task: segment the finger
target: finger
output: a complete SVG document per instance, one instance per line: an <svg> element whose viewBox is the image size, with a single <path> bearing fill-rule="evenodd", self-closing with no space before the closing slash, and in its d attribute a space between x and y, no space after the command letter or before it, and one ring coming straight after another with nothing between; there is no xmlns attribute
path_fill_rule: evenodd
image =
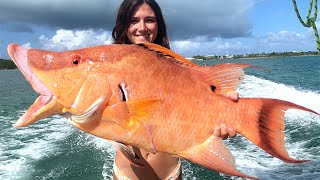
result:
<svg viewBox="0 0 320 180"><path fill-rule="evenodd" d="M227 93L226 96L228 97L233 101L237 102L239 98L239 94L235 91L231 91Z"/></svg>
<svg viewBox="0 0 320 180"><path fill-rule="evenodd" d="M226 125L225 124L221 124L221 138L224 140L228 138L228 130Z"/></svg>
<svg viewBox="0 0 320 180"><path fill-rule="evenodd" d="M235 137L236 135L236 133L234 129L232 128L228 128L228 133L230 137Z"/></svg>
<svg viewBox="0 0 320 180"><path fill-rule="evenodd" d="M217 137L221 137L221 127L220 126L216 126L214 129L213 135Z"/></svg>

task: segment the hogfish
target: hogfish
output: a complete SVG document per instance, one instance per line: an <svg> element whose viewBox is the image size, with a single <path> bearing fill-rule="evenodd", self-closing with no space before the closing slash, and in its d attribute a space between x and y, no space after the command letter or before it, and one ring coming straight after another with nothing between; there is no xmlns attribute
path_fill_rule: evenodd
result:
<svg viewBox="0 0 320 180"><path fill-rule="evenodd" d="M285 147L284 118L285 110L293 108L320 114L312 110L293 103L281 100L264 98L240 98L237 103L224 96L228 91L234 91L243 78L245 68L253 66L246 64L222 64L210 66L200 66L193 63L176 53L160 46L148 43L137 45L103 45L62 52L55 52L37 49L26 49L17 44L9 44L8 52L12 59L36 92L40 94L33 104L16 123L14 127L22 127L27 126L41 119L57 114L65 115L72 125L86 132L105 139L141 148L153 153L164 152L178 156L213 170L234 176L239 176L247 178L255 178L237 170L234 159L228 148L224 145L220 138L213 136L213 131L216 126L223 123L230 127L273 156L289 163L301 163L307 160L298 160L290 157Z"/></svg>

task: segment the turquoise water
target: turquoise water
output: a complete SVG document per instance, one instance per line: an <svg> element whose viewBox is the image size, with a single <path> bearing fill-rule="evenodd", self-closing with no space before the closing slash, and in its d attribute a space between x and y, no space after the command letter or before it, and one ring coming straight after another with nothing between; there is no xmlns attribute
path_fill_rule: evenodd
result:
<svg viewBox="0 0 320 180"><path fill-rule="evenodd" d="M57 116L41 121L26 128L16 129L11 126L33 102L38 95L33 90L18 70L0 70L0 77L0 179L18 180L49 179L59 180L72 179L111 179L112 166L114 154L113 148L107 141L84 133L70 126L63 117ZM286 124L286 146L291 156L300 159L309 159L313 161L302 164L286 164L277 159L271 157L242 137L238 137L224 141L230 149L235 158L237 167L244 172L262 179L320 179L320 118L312 114L290 109L286 114L285 120ZM242 97L263 97L283 99L299 104L320 112L320 56L300 57L276 58L231 60L217 61L201 61L200 64L211 64L229 62L249 63L272 71L268 72L258 69L248 69L243 83L238 90ZM230 179L230 177L214 172L188 162L183 161L183 179Z"/></svg>

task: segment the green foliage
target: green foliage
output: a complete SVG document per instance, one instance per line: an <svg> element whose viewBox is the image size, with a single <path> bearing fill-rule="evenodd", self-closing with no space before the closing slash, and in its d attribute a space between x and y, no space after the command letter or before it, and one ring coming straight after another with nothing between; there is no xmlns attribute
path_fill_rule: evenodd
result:
<svg viewBox="0 0 320 180"><path fill-rule="evenodd" d="M11 60L0 59L0 69L16 69L17 68L13 61Z"/></svg>
<svg viewBox="0 0 320 180"><path fill-rule="evenodd" d="M203 60L208 59L206 57L201 55L196 55L198 56L193 56L193 58L198 59L202 59Z"/></svg>
<svg viewBox="0 0 320 180"><path fill-rule="evenodd" d="M300 51L298 52L281 52L263 53L256 53L241 55L233 55L232 57L222 56L203 56L201 55L193 56L193 58L198 59L207 60L222 59L233 58L231 59L244 58L250 58L273 57L282 57L299 56L319 56L320 54L316 51L310 51L306 52Z"/></svg>

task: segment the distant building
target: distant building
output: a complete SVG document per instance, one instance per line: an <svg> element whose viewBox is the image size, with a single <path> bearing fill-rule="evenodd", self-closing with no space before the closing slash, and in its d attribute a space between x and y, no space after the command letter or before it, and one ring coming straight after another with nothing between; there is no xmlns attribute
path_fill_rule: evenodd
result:
<svg viewBox="0 0 320 180"><path fill-rule="evenodd" d="M205 59L197 58L189 57L185 57L186 59L192 61L197 60L200 61L198 60L203 60Z"/></svg>
<svg viewBox="0 0 320 180"><path fill-rule="evenodd" d="M192 57L185 57L186 59L191 61L196 59Z"/></svg>

